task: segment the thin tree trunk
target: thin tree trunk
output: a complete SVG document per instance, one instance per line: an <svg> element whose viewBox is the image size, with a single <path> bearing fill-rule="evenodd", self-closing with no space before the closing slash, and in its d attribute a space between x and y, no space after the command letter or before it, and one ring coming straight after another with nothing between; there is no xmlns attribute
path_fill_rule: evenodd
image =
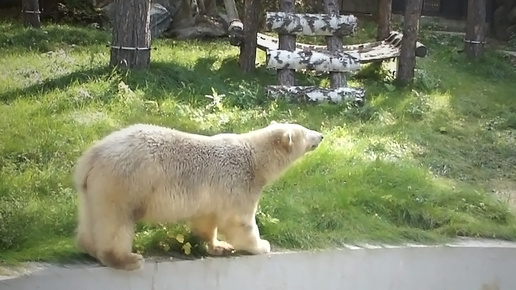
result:
<svg viewBox="0 0 516 290"><path fill-rule="evenodd" d="M243 33L244 41L240 45L240 50L239 61L241 70L245 72L249 72L255 70L256 66L256 52L257 44L258 22L258 14L260 10L260 0L245 0L245 13L244 18Z"/></svg>
<svg viewBox="0 0 516 290"><path fill-rule="evenodd" d="M37 0L22 0L22 16L23 22L25 26L30 26L36 28L40 28L41 26L40 16L39 1Z"/></svg>
<svg viewBox="0 0 516 290"><path fill-rule="evenodd" d="M151 42L150 23L150 13L149 15L151 0L115 0L116 13L114 21L110 65L122 68L133 68L138 69L147 68L150 63L150 46Z"/></svg>
<svg viewBox="0 0 516 290"><path fill-rule="evenodd" d="M343 73L337 72L329 72L330 82L330 87L334 89L341 87L346 87L347 83L346 79ZM334 16L339 15L340 11L339 10L339 6L336 0L324 0L324 12L329 15ZM327 36L326 39L327 46L329 51L336 51L342 49L342 39L338 36Z"/></svg>
<svg viewBox="0 0 516 290"><path fill-rule="evenodd" d="M484 48L486 25L486 0L469 0L468 3L466 34L464 50L468 57L477 59L482 57L484 52Z"/></svg>
<svg viewBox="0 0 516 290"><path fill-rule="evenodd" d="M277 76L279 85L288 86L295 86L295 71L291 69L282 69L277 71ZM296 36L287 34L280 33L278 36L279 40L279 50L295 51L296 47L295 45L296 41ZM288 13L295 13L295 5L294 0L281 0L280 5L280 11Z"/></svg>
<svg viewBox="0 0 516 290"><path fill-rule="evenodd" d="M419 20L422 8L423 0L407 0L403 26L403 37L401 41L400 54L398 61L397 80L400 84L405 85L413 81L416 62L416 57L415 53L419 26Z"/></svg>
<svg viewBox="0 0 516 290"><path fill-rule="evenodd" d="M377 39L379 41L386 39L390 34L390 26L392 11L392 0L379 0L378 18Z"/></svg>

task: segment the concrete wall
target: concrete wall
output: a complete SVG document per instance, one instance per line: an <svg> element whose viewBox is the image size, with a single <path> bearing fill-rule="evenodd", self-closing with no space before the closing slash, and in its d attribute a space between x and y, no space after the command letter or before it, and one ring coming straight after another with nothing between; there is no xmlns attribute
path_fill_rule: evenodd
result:
<svg viewBox="0 0 516 290"><path fill-rule="evenodd" d="M48 266L32 270L31 274L15 277L4 277L0 282L0 290L61 290L112 289L157 290L166 289L197 290L214 290L218 289L231 290L259 290L263 289L294 290L308 289L401 290L516 290L516 244L499 242L468 241L446 246L374 247L349 247L339 250L292 253L276 253L268 255L227 258L213 258L189 261L148 261L143 270L132 272L119 271L99 266L83 265L62 267Z"/></svg>

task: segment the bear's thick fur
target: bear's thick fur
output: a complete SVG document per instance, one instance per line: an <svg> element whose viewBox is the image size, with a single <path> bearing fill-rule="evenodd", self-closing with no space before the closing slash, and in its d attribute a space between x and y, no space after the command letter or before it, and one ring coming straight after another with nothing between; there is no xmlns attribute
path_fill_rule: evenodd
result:
<svg viewBox="0 0 516 290"><path fill-rule="evenodd" d="M135 270L143 267L143 256L132 252L134 226L137 221L160 222L164 223L188 221L193 233L207 242L208 253L212 255L223 255L238 249L253 254L267 253L271 250L269 242L260 238L259 231L255 221L255 214L259 198L263 187L280 176L293 162L318 146L324 135L297 124L282 124L273 122L268 127L241 134L221 134L210 136L187 133L164 127L145 124L136 124L112 133L89 148L78 161L74 173L74 182L79 194L79 216L77 232L77 242L79 247L105 265L118 269ZM217 239L217 231L224 235L226 242Z"/></svg>

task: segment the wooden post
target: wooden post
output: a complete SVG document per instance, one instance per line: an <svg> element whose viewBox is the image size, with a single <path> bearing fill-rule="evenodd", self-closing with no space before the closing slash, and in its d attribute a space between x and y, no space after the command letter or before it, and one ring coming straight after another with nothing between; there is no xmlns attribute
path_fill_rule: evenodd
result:
<svg viewBox="0 0 516 290"><path fill-rule="evenodd" d="M380 41L385 39L389 37L390 33L390 26L392 11L392 0L379 0L378 15L377 41Z"/></svg>
<svg viewBox="0 0 516 290"><path fill-rule="evenodd" d="M330 80L330 87L334 89L341 87L346 87L347 85L346 79L343 73L337 72L329 72ZM327 46L329 51L336 51L342 49L342 40L340 35L333 35L331 36L327 36L326 39ZM338 3L336 0L324 0L324 7L325 13L331 16L336 16L340 14Z"/></svg>
<svg viewBox="0 0 516 290"><path fill-rule="evenodd" d="M230 44L236 46L241 46L245 44L245 39L243 23L240 21L236 5L234 0L224 0L224 3L229 21L228 33ZM244 18L249 16L251 19L258 18L254 15L258 11L250 11L248 14L248 6L253 7L257 5L260 0L253 0L249 2L245 0L245 14ZM251 24L252 26L250 32L254 29L255 25L257 28L257 23L253 22Z"/></svg>
<svg viewBox="0 0 516 290"><path fill-rule="evenodd" d="M291 86L295 85L295 71L290 69L282 69L277 71L278 84L284 86ZM294 35L279 33L278 37L279 39L279 50L295 51L296 47L295 42L296 44L296 36ZM281 0L280 5L280 11L288 13L295 13L295 5L294 0Z"/></svg>
<svg viewBox="0 0 516 290"><path fill-rule="evenodd" d="M41 26L40 15L39 1L37 0L22 0L22 17L24 25L36 28L40 28Z"/></svg>
<svg viewBox="0 0 516 290"><path fill-rule="evenodd" d="M477 59L482 57L484 53L485 34L486 28L486 0L469 0L468 3L467 18L466 35L465 39L464 50L467 56L471 58Z"/></svg>
<svg viewBox="0 0 516 290"><path fill-rule="evenodd" d="M257 32L258 34L258 14L260 10L260 0L245 0L245 4L243 32L243 36L244 40L243 43L240 43L240 47L239 62L241 70L245 72L249 72L255 70L256 66Z"/></svg>
<svg viewBox="0 0 516 290"><path fill-rule="evenodd" d="M401 42L400 53L398 61L397 80L400 84L405 85L413 81L416 62L416 57L415 53L419 26L419 20L422 8L423 0L406 0L406 7L404 16L403 31L403 36Z"/></svg>
<svg viewBox="0 0 516 290"><path fill-rule="evenodd" d="M110 61L110 65L122 68L133 68L138 69L147 68L150 63L150 46L151 42L150 23L150 10L151 0L115 0L116 12L114 22Z"/></svg>

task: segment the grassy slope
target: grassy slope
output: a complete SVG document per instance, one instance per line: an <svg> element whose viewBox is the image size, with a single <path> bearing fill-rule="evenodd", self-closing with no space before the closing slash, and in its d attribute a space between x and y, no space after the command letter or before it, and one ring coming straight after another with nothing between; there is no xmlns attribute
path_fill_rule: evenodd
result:
<svg viewBox="0 0 516 290"><path fill-rule="evenodd" d="M275 83L275 75L261 67L256 74L242 75L237 68L237 49L222 41L213 42L157 40L150 71L121 74L107 69L109 34L93 29L46 25L42 31L25 30L16 24L2 23L0 29L0 153L0 261L49 260L78 257L73 241L76 212L76 197L70 181L70 172L75 160L88 145L117 128L136 122L150 122L197 133L242 132L266 125L272 120L298 122L327 134L324 145L298 163L282 178L267 188L261 202L258 220L263 235L276 247L299 249L336 246L344 242L399 242L404 241L437 242L460 235L516 239L516 223L507 203L495 199L490 193L499 183L512 184L516 181L514 163L516 157L514 131L516 127L515 70L506 61L489 52L485 60L473 65L455 50L462 45L460 39L422 34L423 40L430 48L430 57L418 60L417 84L412 89L396 89L388 80L374 79L375 74L364 80L356 79L351 84L365 86L369 94L369 105L359 109L333 105L297 105L263 100L262 85ZM182 225L170 226L140 224L138 230L135 248L143 252L179 252L181 234L194 246L193 253L203 254ZM303 84L327 84L327 80L298 74ZM354 42L371 40L371 30L361 30ZM214 105L205 95L225 94L222 104Z"/></svg>

